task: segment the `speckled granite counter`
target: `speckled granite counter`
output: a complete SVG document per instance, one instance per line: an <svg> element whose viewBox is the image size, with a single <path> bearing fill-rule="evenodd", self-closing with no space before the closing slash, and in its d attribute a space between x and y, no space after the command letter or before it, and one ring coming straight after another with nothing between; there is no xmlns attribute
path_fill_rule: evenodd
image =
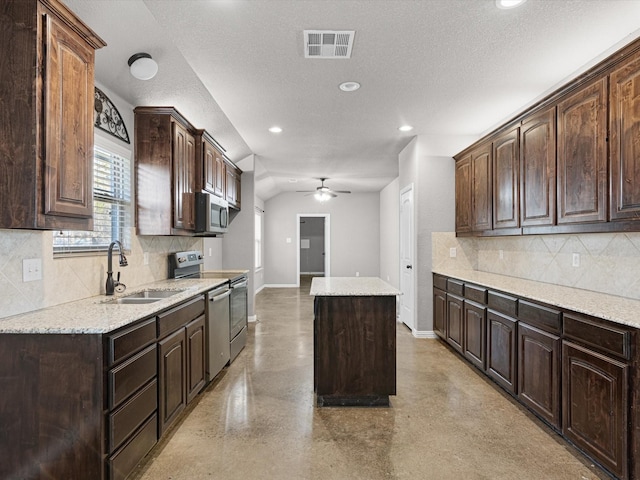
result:
<svg viewBox="0 0 640 480"><path fill-rule="evenodd" d="M477 284L536 301L630 326L640 329L640 301L591 291L539 282L472 270L456 270L434 269L433 273Z"/></svg>
<svg viewBox="0 0 640 480"><path fill-rule="evenodd" d="M51 334L97 334L109 332L129 324L135 321L152 315L196 295L207 291L227 281L227 277L219 278L193 279L168 279L137 287L112 297L101 295L0 319L0 333ZM166 290L177 290L179 293L153 303L141 304L126 304L106 303L112 299L126 296L145 289Z"/></svg>
<svg viewBox="0 0 640 480"><path fill-rule="evenodd" d="M377 277L314 277L311 284L310 295L315 296L378 296L399 295L401 292Z"/></svg>

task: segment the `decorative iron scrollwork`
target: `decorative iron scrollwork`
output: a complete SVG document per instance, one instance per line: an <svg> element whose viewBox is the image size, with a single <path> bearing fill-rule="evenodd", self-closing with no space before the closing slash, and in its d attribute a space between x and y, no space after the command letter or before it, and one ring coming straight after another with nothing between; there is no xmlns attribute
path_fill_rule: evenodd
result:
<svg viewBox="0 0 640 480"><path fill-rule="evenodd" d="M95 87L94 106L94 126L104 131L129 144L130 141L126 127L119 112L115 106L111 101L99 88Z"/></svg>

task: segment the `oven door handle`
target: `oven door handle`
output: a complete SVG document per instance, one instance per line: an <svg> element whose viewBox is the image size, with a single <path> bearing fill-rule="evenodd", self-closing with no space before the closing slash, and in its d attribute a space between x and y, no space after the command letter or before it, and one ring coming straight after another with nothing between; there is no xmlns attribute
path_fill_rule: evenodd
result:
<svg viewBox="0 0 640 480"><path fill-rule="evenodd" d="M212 302L216 302L224 299L225 298L230 296L232 292L230 291L232 290L229 290L224 293L210 298L209 300Z"/></svg>

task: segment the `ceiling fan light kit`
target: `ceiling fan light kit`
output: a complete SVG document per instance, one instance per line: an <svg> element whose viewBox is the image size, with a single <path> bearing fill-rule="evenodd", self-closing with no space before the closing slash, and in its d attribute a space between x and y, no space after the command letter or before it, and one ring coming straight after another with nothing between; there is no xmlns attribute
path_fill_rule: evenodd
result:
<svg viewBox="0 0 640 480"><path fill-rule="evenodd" d="M297 193L306 193L308 196L313 194L315 199L320 202L325 202L333 198L338 196L337 193L346 194L350 194L352 191L340 190L332 190L328 187L324 185L324 181L328 178L319 178L321 181L321 186L317 187L315 191L297 191Z"/></svg>

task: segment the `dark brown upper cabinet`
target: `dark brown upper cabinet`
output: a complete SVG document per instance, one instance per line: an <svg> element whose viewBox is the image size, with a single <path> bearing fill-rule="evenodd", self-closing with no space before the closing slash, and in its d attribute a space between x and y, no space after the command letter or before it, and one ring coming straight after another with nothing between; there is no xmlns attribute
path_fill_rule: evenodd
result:
<svg viewBox="0 0 640 480"><path fill-rule="evenodd" d="M198 130L196 133L196 142L197 146L196 159L196 191L205 191L222 198L226 198L226 190L225 186L226 176L226 165L222 153L217 149L215 140L204 130Z"/></svg>
<svg viewBox="0 0 640 480"><path fill-rule="evenodd" d="M610 163L611 167L610 186L610 219L614 221L621 220L640 220L640 67L640 53L636 53L625 63L611 73L610 80Z"/></svg>
<svg viewBox="0 0 640 480"><path fill-rule="evenodd" d="M455 189L456 233L465 233L470 232L472 228L471 221L471 155L467 155L456 162L455 171Z"/></svg>
<svg viewBox="0 0 640 480"><path fill-rule="evenodd" d="M492 152L491 143L487 143L474 150L471 154L471 171L472 175L471 186L471 193L472 231L483 231L492 229Z"/></svg>
<svg viewBox="0 0 640 480"><path fill-rule="evenodd" d="M556 149L555 106L548 108L533 114L522 121L520 136L520 172L521 176L520 185L520 210L522 227L529 226L553 225L555 221L556 179Z"/></svg>
<svg viewBox="0 0 640 480"><path fill-rule="evenodd" d="M172 107L135 107L135 153L136 175L136 221L138 235L188 235L193 234L195 220L194 215L195 170L195 146L194 127Z"/></svg>
<svg viewBox="0 0 640 480"><path fill-rule="evenodd" d="M95 50L107 45L66 7L56 0L39 1L24 0L3 3L0 18L0 45L11 47L3 48L0 72L0 82L2 86L0 116L0 163L3 167L0 183L0 228L58 229L93 230L93 135L94 67Z"/></svg>
<svg viewBox="0 0 640 480"><path fill-rule="evenodd" d="M583 88L558 104L557 111L557 224L596 222L603 222L607 220L607 149L606 145L607 129L607 78L605 77Z"/></svg>
<svg viewBox="0 0 640 480"><path fill-rule="evenodd" d="M225 191L226 189L225 197L230 207L240 211L241 207L241 176L242 172L240 169L230 162L225 162L225 175L226 179L225 184Z"/></svg>
<svg viewBox="0 0 640 480"><path fill-rule="evenodd" d="M493 229L518 228L520 220L519 215L519 128L512 130L502 134L494 140L493 145Z"/></svg>

